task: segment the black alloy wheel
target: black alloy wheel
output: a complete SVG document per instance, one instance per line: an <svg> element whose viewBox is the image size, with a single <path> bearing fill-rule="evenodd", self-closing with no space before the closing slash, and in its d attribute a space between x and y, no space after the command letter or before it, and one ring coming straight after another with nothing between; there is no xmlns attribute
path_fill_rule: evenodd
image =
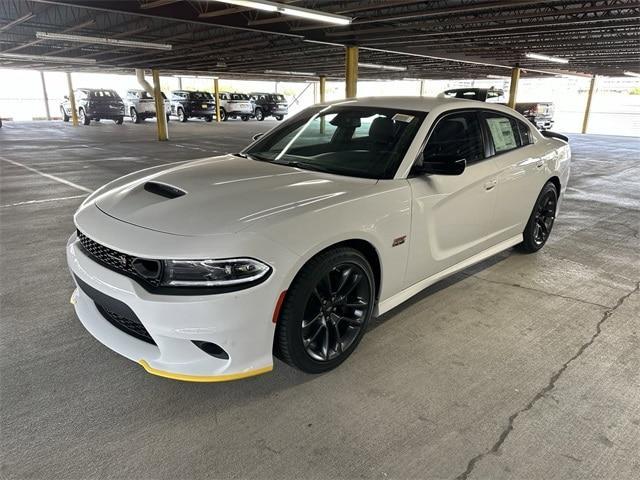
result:
<svg viewBox="0 0 640 480"><path fill-rule="evenodd" d="M339 248L322 253L314 258L303 268L294 281L287 295L277 327L276 354L287 363L309 373L321 373L337 367L353 352L363 335L374 308L375 300L374 278L370 265L359 251L349 248Z"/></svg>
<svg viewBox="0 0 640 480"><path fill-rule="evenodd" d="M555 219L557 207L558 195L556 187L553 183L549 182L543 188L538 197L528 222L523 233L523 242L517 246L522 251L529 253L535 252L541 249L547 241L550 235Z"/></svg>

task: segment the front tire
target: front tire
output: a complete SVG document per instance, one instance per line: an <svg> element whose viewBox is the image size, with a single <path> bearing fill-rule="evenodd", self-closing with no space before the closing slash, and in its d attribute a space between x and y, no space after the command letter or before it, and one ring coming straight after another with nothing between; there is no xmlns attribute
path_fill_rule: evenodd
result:
<svg viewBox="0 0 640 480"><path fill-rule="evenodd" d="M256 108L254 114L257 121L263 121L264 119L264 114L261 108Z"/></svg>
<svg viewBox="0 0 640 480"><path fill-rule="evenodd" d="M228 116L224 108L220 108L220 121L224 122L228 120Z"/></svg>
<svg viewBox="0 0 640 480"><path fill-rule="evenodd" d="M178 118L180 122L186 122L188 118L184 111L184 109L180 108L177 111Z"/></svg>
<svg viewBox="0 0 640 480"><path fill-rule="evenodd" d="M79 112L79 117L80 123L81 123L86 126L88 126L90 123L90 119L86 114L84 110L85 109L80 109Z"/></svg>
<svg viewBox="0 0 640 480"><path fill-rule="evenodd" d="M284 119L284 115L276 115L275 117L277 121L282 121Z"/></svg>
<svg viewBox="0 0 640 480"><path fill-rule="evenodd" d="M558 194L557 188L552 182L548 182L541 191L538 197L523 233L523 242L516 246L518 250L527 253L534 253L541 249L546 243L550 235L554 222L557 208Z"/></svg>
<svg viewBox="0 0 640 480"><path fill-rule="evenodd" d="M276 328L276 343L274 350L277 356L290 365L308 373L321 373L334 369L347 359L357 346L365 332L368 323L373 313L375 301L375 282L371 266L361 253L351 248L337 248L320 254L309 261L297 275L288 291Z"/></svg>
<svg viewBox="0 0 640 480"><path fill-rule="evenodd" d="M121 116L114 120L114 122L118 125L122 125L124 120L124 118L125 117Z"/></svg>
<svg viewBox="0 0 640 480"><path fill-rule="evenodd" d="M138 114L136 109L133 106L130 110L130 115L133 123L138 124L142 121L141 120Z"/></svg>

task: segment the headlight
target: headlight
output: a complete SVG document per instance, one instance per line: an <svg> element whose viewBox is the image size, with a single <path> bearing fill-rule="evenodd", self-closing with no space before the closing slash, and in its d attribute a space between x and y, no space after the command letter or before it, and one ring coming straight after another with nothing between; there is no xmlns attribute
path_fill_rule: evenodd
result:
<svg viewBox="0 0 640 480"><path fill-rule="evenodd" d="M257 260L246 258L232 258L234 259L212 260L208 259L202 260L165 260L162 285L167 286L186 287L206 287L229 286L257 281L269 273L271 267Z"/></svg>

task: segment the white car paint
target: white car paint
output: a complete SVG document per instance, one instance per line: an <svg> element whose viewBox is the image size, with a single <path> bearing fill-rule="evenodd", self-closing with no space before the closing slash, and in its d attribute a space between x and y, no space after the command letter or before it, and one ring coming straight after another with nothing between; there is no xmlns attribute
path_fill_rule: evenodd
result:
<svg viewBox="0 0 640 480"><path fill-rule="evenodd" d="M185 380L212 381L239 378L271 370L276 302L306 262L323 249L347 240L364 240L374 247L382 266L377 314L384 313L444 277L519 243L538 193L551 177L559 178L561 199L569 177L570 149L565 142L544 137L532 126L533 144L469 165L461 176L409 176L410 170L432 126L441 114L458 109L480 108L503 112L526 122L523 117L506 107L463 100L391 97L334 102L429 112L393 178L385 180L366 179L317 172L226 155L176 165L155 167L125 176L106 185L87 198L73 218L78 229L93 240L116 251L145 258L182 259L251 257L268 264L274 270L266 281L248 289L221 294L184 296L151 294L132 279L97 264L80 249L74 233L67 244L68 264L74 276L97 290L130 306L158 345L149 345L107 324L91 299L79 287L74 293L75 309L82 323L99 341L130 359L141 363L151 373ZM142 185L150 180L177 186L187 192L184 196L166 201L143 190ZM193 345L190 340L212 341L228 351L229 360L212 358ZM406 242L394 246L395 239L405 236Z"/></svg>

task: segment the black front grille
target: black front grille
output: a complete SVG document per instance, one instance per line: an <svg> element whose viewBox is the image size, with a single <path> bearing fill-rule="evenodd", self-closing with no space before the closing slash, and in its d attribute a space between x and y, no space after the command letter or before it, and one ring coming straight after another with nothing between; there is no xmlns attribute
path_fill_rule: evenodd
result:
<svg viewBox="0 0 640 480"><path fill-rule="evenodd" d="M156 344L146 329L137 317L130 318L111 311L106 307L98 303L94 302L98 310L108 322L120 330L134 337L151 344L156 345Z"/></svg>
<svg viewBox="0 0 640 480"><path fill-rule="evenodd" d="M157 278L152 278L140 275L139 271L134 268L134 261L141 260L136 257L116 251L98 243L88 237L78 230L77 235L83 250L94 260L110 269L134 278L142 283L155 287L159 285L160 279L160 269L158 269L158 274Z"/></svg>
<svg viewBox="0 0 640 480"><path fill-rule="evenodd" d="M154 345L156 344L151 336L131 308L126 304L101 292L90 286L76 276L76 281L81 290L92 300L103 317L116 328L138 339Z"/></svg>

